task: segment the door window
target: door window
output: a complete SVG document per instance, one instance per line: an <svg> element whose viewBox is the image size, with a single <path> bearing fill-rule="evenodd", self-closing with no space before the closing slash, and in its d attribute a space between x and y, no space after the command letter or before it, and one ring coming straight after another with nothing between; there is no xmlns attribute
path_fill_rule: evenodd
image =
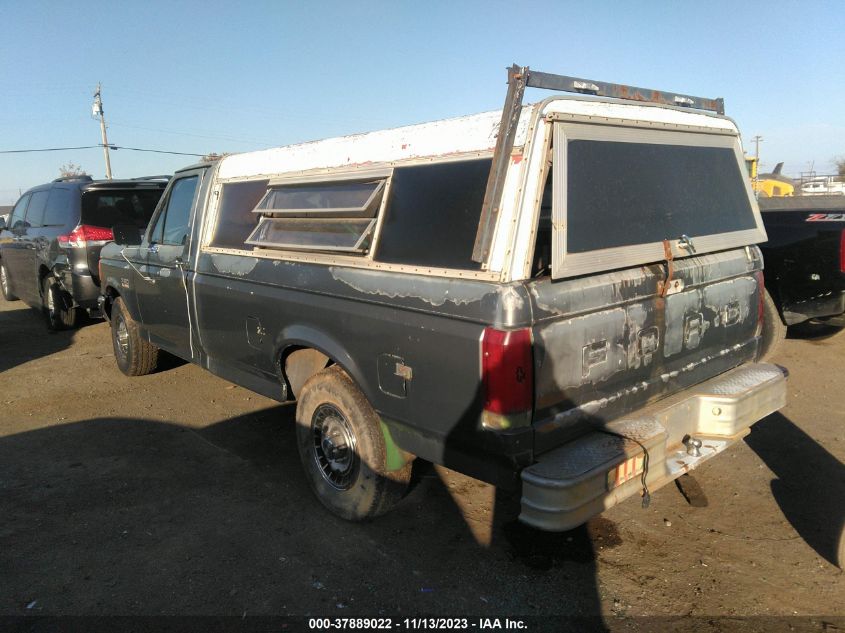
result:
<svg viewBox="0 0 845 633"><path fill-rule="evenodd" d="M166 206L159 215L150 235L150 242L155 243L175 245L182 245L186 244L191 209L198 182L198 176L189 176L178 180L174 182L169 194Z"/></svg>
<svg viewBox="0 0 845 633"><path fill-rule="evenodd" d="M24 228L24 221L25 213L32 194L27 194L18 201L14 208L8 224L10 229L20 229Z"/></svg>

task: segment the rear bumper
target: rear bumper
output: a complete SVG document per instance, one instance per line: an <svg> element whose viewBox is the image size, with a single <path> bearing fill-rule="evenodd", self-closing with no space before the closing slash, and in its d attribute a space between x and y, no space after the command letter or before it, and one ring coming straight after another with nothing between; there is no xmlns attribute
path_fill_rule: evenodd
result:
<svg viewBox="0 0 845 633"><path fill-rule="evenodd" d="M845 290L833 290L813 298L798 302L789 303L784 306L783 313L787 325L792 325L812 319L829 319L839 321L835 324L845 324Z"/></svg>
<svg viewBox="0 0 845 633"><path fill-rule="evenodd" d="M97 303L100 292L100 288L91 275L81 274L74 271L66 271L61 277L62 284L67 292L72 296L75 305L85 309L93 309L97 308Z"/></svg>
<svg viewBox="0 0 845 633"><path fill-rule="evenodd" d="M523 470L521 475L523 483L521 521L544 530L561 531L573 528L642 490L641 474L644 452L648 454L646 482L650 490L655 490L718 454L747 434L752 424L784 406L786 402L786 372L775 365L761 363L744 365L604 426L604 431L591 432L540 457L538 462ZM702 441L699 455L689 454L683 442L688 436Z"/></svg>

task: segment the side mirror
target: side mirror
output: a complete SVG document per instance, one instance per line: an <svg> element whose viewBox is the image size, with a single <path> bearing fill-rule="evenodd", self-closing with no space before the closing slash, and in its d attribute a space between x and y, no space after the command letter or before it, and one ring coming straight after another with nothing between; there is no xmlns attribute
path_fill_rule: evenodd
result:
<svg viewBox="0 0 845 633"><path fill-rule="evenodd" d="M140 245L142 241L141 231L137 226L120 224L122 225L116 225L112 228L113 234L113 240L118 244L125 246L131 246Z"/></svg>
<svg viewBox="0 0 845 633"><path fill-rule="evenodd" d="M5 217L0 216L0 231L8 229L7 228L7 226Z"/></svg>

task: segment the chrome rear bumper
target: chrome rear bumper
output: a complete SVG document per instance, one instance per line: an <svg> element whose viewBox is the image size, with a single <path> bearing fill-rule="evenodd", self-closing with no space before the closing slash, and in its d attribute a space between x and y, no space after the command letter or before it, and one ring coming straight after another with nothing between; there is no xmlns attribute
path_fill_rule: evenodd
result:
<svg viewBox="0 0 845 633"><path fill-rule="evenodd" d="M650 490L655 490L718 454L748 433L752 424L784 406L786 401L786 372L778 366L760 363L744 365L606 425L603 431L592 432L541 456L537 462L522 471L523 483L521 521L544 530L559 531L573 528L642 490L642 472L645 452L648 456L646 482ZM701 449L688 448L683 441L690 438L701 441Z"/></svg>

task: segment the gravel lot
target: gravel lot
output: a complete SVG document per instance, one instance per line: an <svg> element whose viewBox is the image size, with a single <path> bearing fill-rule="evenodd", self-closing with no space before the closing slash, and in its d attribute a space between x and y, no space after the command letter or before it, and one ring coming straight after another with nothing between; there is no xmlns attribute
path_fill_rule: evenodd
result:
<svg viewBox="0 0 845 633"><path fill-rule="evenodd" d="M757 424L746 441L694 472L708 504L692 508L673 485L656 492L647 511L634 498L572 533L546 536L509 523L514 504L484 484L431 466L417 468L414 489L397 511L370 524L349 524L327 514L312 496L302 473L294 441L293 409L236 387L196 367L177 363L151 376L129 379L113 363L108 325L98 321L75 332L47 334L38 314L19 302L0 305L0 615L121 614L390 616L435 615L602 615L610 628L630 626L629 615L845 615L845 575L831 562L845 516L845 334L821 327L793 332L776 361L791 369L789 406Z"/></svg>

